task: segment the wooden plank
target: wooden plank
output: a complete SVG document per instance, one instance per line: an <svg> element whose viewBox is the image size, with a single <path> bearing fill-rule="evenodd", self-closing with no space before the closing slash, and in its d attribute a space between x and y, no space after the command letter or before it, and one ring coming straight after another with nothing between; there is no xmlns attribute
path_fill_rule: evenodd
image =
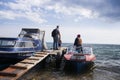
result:
<svg viewBox="0 0 120 80"><path fill-rule="evenodd" d="M12 68L9 67L3 70L1 71L6 72L12 72L16 69Z"/></svg>
<svg viewBox="0 0 120 80"><path fill-rule="evenodd" d="M36 62L36 60L28 59L26 59L22 61L20 62ZM37 59L37 61L38 61L38 60Z"/></svg>
<svg viewBox="0 0 120 80"><path fill-rule="evenodd" d="M27 60L39 60L39 58L33 58L29 57L31 58L27 58Z"/></svg>
<svg viewBox="0 0 120 80"><path fill-rule="evenodd" d="M34 63L40 60L27 59L24 60L20 62L27 62Z"/></svg>
<svg viewBox="0 0 120 80"><path fill-rule="evenodd" d="M25 66L20 66L14 65L10 65L11 68L22 69L27 69L27 67Z"/></svg>
<svg viewBox="0 0 120 80"><path fill-rule="evenodd" d="M0 75L2 76L6 76L15 77L18 75L16 73L8 72L0 71Z"/></svg>
<svg viewBox="0 0 120 80"><path fill-rule="evenodd" d="M22 63L18 63L14 65L19 66L26 66L27 68L28 69L29 69L35 65L33 64L28 64Z"/></svg>
<svg viewBox="0 0 120 80"><path fill-rule="evenodd" d="M44 55L38 55L36 54L33 56L38 57L44 57Z"/></svg>
<svg viewBox="0 0 120 80"><path fill-rule="evenodd" d="M36 64L33 62L26 62L22 61L18 63L29 64Z"/></svg>
<svg viewBox="0 0 120 80"><path fill-rule="evenodd" d="M28 64L20 63L20 62L14 65L19 66L26 66L27 68ZM30 63L29 65L31 65Z"/></svg>

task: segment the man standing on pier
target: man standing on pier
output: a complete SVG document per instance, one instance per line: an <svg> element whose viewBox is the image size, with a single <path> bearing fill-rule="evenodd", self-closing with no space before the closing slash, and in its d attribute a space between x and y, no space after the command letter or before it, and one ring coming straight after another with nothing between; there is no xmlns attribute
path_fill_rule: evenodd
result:
<svg viewBox="0 0 120 80"><path fill-rule="evenodd" d="M59 41L61 38L60 31L59 30L59 26L58 26L52 31L53 43L53 48L54 50L58 50L58 45Z"/></svg>

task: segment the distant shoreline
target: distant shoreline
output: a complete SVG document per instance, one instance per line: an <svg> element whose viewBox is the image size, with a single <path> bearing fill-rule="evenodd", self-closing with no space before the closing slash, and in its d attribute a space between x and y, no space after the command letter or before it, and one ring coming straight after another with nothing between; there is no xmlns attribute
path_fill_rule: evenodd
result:
<svg viewBox="0 0 120 80"><path fill-rule="evenodd" d="M83 45L86 44L99 45L120 45L120 44L111 44L113 43L109 44L105 43L107 44L103 43L83 43ZM66 42L61 43L64 44L74 44L69 42L68 43ZM45 42L48 44L52 44L54 42Z"/></svg>

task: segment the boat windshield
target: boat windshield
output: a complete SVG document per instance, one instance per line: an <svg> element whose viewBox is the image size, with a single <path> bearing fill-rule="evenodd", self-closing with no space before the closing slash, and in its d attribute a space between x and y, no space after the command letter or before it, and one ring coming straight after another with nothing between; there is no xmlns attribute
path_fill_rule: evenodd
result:
<svg viewBox="0 0 120 80"><path fill-rule="evenodd" d="M83 53L86 54L93 54L93 52L92 47L83 47Z"/></svg>
<svg viewBox="0 0 120 80"><path fill-rule="evenodd" d="M23 38L24 37L30 38L39 39L40 35L39 37L40 33L41 32L37 29L22 29L22 30L19 35L19 37Z"/></svg>
<svg viewBox="0 0 120 80"><path fill-rule="evenodd" d="M92 47L82 47L83 53L84 54L92 54L93 52L92 51ZM68 52L77 53L79 52L77 51L75 51L77 50L73 47L69 47L68 50Z"/></svg>
<svg viewBox="0 0 120 80"><path fill-rule="evenodd" d="M27 38L31 38L38 39L40 37L38 35L40 34L19 34L20 39L21 38L26 37Z"/></svg>
<svg viewBox="0 0 120 80"><path fill-rule="evenodd" d="M16 42L17 41L7 40L0 40L0 47L14 47L14 46Z"/></svg>

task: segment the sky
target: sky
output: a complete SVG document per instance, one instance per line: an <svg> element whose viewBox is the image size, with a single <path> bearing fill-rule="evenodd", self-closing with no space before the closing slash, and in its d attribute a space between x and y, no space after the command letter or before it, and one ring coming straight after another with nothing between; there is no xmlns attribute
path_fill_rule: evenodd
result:
<svg viewBox="0 0 120 80"><path fill-rule="evenodd" d="M45 40L48 42L52 42L53 40L51 36L51 33L54 28L58 25L60 26L60 31L63 44L64 43L73 43L75 38L76 38L77 34L81 34L81 37L83 41L83 43L89 43L108 44L120 44L120 0L0 0L0 37L17 37L17 36L20 32L22 28L38 28L41 30L45 30L46 34L45 35Z"/></svg>

